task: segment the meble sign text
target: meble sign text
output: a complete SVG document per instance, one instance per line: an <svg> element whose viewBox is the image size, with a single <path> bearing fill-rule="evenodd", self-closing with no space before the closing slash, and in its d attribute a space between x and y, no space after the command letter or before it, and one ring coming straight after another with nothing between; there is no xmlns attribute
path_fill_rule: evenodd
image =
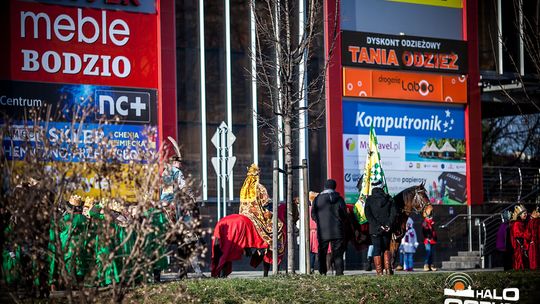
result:
<svg viewBox="0 0 540 304"><path fill-rule="evenodd" d="M66 14L59 14L53 21L48 14L43 12L21 11L20 16L20 37L26 39L38 39L41 35L45 35L46 40L56 40L65 43L75 41L79 43L108 45L123 46L127 44L130 38L130 29L128 24L125 20L119 19L107 20L107 11L103 10L99 19L83 15L83 10L78 8L76 19ZM66 74L80 74L90 76L98 76L126 78L131 74L131 62L127 57L119 55L115 56L85 53L81 55L69 52L57 52L53 50L48 50L41 53L37 50L23 49L21 51L23 58L21 70L27 72L44 71L51 74L59 73ZM45 25L45 31L39 31L40 23Z"/></svg>

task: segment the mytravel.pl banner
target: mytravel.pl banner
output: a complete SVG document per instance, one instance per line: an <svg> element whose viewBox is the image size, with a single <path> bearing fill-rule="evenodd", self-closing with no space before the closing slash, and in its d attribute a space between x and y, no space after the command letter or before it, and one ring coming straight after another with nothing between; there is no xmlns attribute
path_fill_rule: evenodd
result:
<svg viewBox="0 0 540 304"><path fill-rule="evenodd" d="M455 105L386 103L370 101L357 101L345 99L343 103L343 139L345 195L348 203L353 203L359 195L355 185L363 172L369 139L369 129L372 124L378 137L378 147L390 194L396 194L408 187L425 182L432 204L461 204L466 202L466 162L464 132L464 107Z"/></svg>
<svg viewBox="0 0 540 304"><path fill-rule="evenodd" d="M457 103L467 104L467 77L463 75L446 75L423 73L403 72L393 71L350 68L343 67L343 96L352 97L360 97L390 99L412 100Z"/></svg>
<svg viewBox="0 0 540 304"><path fill-rule="evenodd" d="M467 45L465 41L421 37L413 36L405 36L389 35L374 33L342 31L342 66L411 70L442 73L448 73L467 74L468 70L467 49Z"/></svg>

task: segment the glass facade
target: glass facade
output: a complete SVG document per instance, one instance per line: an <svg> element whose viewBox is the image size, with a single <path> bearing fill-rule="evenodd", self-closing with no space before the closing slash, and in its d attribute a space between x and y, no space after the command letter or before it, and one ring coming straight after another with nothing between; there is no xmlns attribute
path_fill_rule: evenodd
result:
<svg viewBox="0 0 540 304"><path fill-rule="evenodd" d="M244 180L247 167L254 162L254 150L258 151L257 158L261 171L261 182L272 192L272 161L277 158L276 139L268 138L268 130L259 125L255 126L258 137L254 141L253 111L253 98L257 97L257 107L260 115L268 115L265 105L265 96L262 89L257 88L257 94L253 95L251 71L252 63L251 57L252 43L249 1L230 0L230 53L231 63L230 76L227 72L226 21L225 1L210 1L186 0L176 2L176 17L178 138L184 152L185 164L185 171L202 184L204 178L203 153L203 129L201 107L202 102L206 102L206 160L208 201L206 214L215 217L214 204L217 198L217 178L210 159L218 154L210 140L223 120L227 123L227 77L230 77L231 89L232 131L236 137L233 147L233 154L237 159L233 171L233 186L234 200L228 214L238 211L234 203L239 201L239 192ZM320 191L326 177L326 148L324 115L316 121L317 128L310 130L308 135L310 183L312 189ZM308 64L308 71L318 71L324 63L323 36L319 35L314 52ZM200 40L200 2L204 3L204 47ZM201 94L201 52L204 48L204 94ZM309 119L312 123L324 108L324 103L320 102ZM307 79L316 79L318 75L311 72ZM298 174L295 174L295 191L298 181ZM295 159L295 166L299 162Z"/></svg>

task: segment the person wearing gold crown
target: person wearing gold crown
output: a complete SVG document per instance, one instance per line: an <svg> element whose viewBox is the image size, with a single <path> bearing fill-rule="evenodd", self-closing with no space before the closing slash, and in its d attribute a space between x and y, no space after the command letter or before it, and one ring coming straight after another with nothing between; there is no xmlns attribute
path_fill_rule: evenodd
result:
<svg viewBox="0 0 540 304"><path fill-rule="evenodd" d="M513 259L513 266L514 270L523 270L528 268L528 249L530 240L530 236L526 228L526 222L528 214L526 208L521 204L515 206L514 211L512 218L511 229L511 234L510 232L512 246L514 250Z"/></svg>
<svg viewBox="0 0 540 304"><path fill-rule="evenodd" d="M67 205L68 209L62 219L65 224L60 234L60 238L66 269L69 274L74 274L77 279L79 280L83 279L86 273L85 261L83 257L84 233L87 222L86 218L82 214L82 210L83 210L81 197L77 195L72 195L69 200Z"/></svg>
<svg viewBox="0 0 540 304"><path fill-rule="evenodd" d="M121 203L117 201L113 201L109 208L112 219L112 226L115 232L112 243L112 248L117 249L114 253L115 259L115 263L118 273L124 269L126 269L126 276L129 276L133 265L125 263L127 260L133 248L136 238L135 233L130 233L128 228L129 224L128 218L125 215L125 206ZM114 278L118 281L120 279L116 274Z"/></svg>
<svg viewBox="0 0 540 304"><path fill-rule="evenodd" d="M531 270L536 270L540 269L540 267L538 264L540 256L540 211L538 206L531 214L529 222L527 226L528 233L530 236L529 250L528 254L529 258L529 265Z"/></svg>
<svg viewBox="0 0 540 304"><path fill-rule="evenodd" d="M112 284L114 279L117 283L119 279L118 275L120 271L117 265L116 260L108 261L111 252L111 248L115 248L114 241L114 237L108 237L106 234L111 230L103 225L108 222L106 216L110 214L105 212L106 208L110 208L110 203L109 199L102 199L100 203L94 205L89 211L89 215L92 220L92 229L95 229L95 246L96 280L99 286L106 286ZM110 222L112 231L115 231L114 227Z"/></svg>
<svg viewBox="0 0 540 304"><path fill-rule="evenodd" d="M263 185L259 183L259 179L260 169L256 164L252 164L248 170L247 175L240 192L240 204L239 213L249 218L253 223L259 235L268 245L271 250L273 243L272 237L274 233L272 223L272 212L266 208L271 203L266 189ZM278 218L278 254L282 254L284 251L283 238L283 224Z"/></svg>

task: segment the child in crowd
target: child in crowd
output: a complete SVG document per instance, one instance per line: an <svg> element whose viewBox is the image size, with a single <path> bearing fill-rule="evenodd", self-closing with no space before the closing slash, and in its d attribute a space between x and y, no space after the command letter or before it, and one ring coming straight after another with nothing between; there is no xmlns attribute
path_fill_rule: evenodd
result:
<svg viewBox="0 0 540 304"><path fill-rule="evenodd" d="M414 261L414 254L418 245L416 232L413 226L414 222L410 216L407 221L407 230L402 240L401 244L403 248L404 256L404 271L413 271Z"/></svg>

